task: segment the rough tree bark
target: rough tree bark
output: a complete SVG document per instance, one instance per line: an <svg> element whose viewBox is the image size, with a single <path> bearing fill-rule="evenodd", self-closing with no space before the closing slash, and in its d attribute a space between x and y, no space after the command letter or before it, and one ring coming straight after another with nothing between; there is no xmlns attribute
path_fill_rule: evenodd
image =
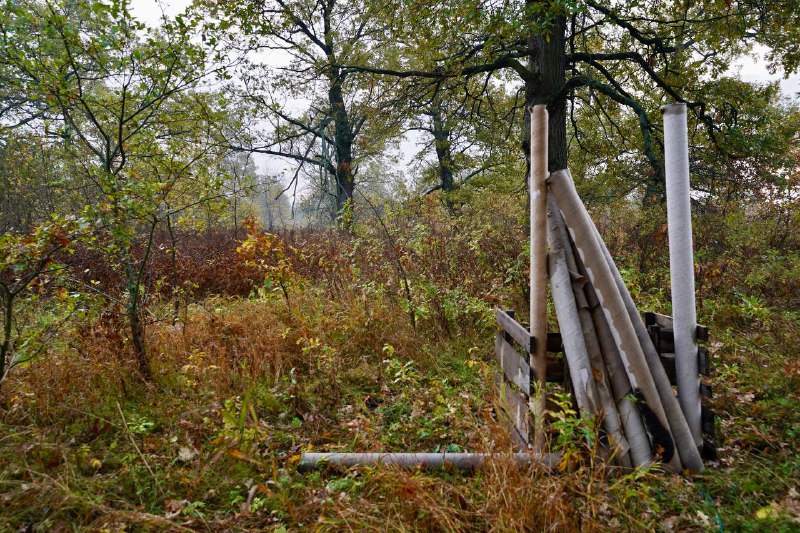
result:
<svg viewBox="0 0 800 533"><path fill-rule="evenodd" d="M434 138L438 164L438 172L440 181L439 187L446 192L450 192L455 189L454 176L453 172L454 166L454 162L451 149L452 143L450 139L451 131L447 126L439 108L435 108L431 113L432 133Z"/></svg>
<svg viewBox="0 0 800 533"><path fill-rule="evenodd" d="M342 87L344 80L344 76L339 68L334 67L330 76L329 103L335 130L336 175L335 176L337 185L336 198L336 206L338 214L348 206L353 197L355 180L353 165L353 147L355 136L353 126L348 115L344 99ZM336 58L331 58L332 64Z"/></svg>
<svg viewBox="0 0 800 533"><path fill-rule="evenodd" d="M566 18L558 15L544 33L541 27L543 23L540 19L531 21L534 28L529 35L528 42L531 53L529 57L529 68L532 75L525 85L526 97L526 109L538 104L547 104L549 117L548 154L548 166L550 173L567 167L567 102L563 90L566 84ZM523 146L525 153L529 155L530 136L529 118L526 113ZM528 6L538 3L534 0L527 0Z"/></svg>

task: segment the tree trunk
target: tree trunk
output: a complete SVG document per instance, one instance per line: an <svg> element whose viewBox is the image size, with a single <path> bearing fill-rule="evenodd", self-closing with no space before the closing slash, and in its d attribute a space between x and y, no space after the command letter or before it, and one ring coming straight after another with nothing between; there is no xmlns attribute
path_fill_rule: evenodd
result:
<svg viewBox="0 0 800 533"><path fill-rule="evenodd" d="M341 218L344 208L349 206L353 196L354 190L353 148L354 136L353 128L346 109L342 89L343 77L337 68L330 79L329 99L330 109L333 116L334 126L334 136L336 159L335 177L337 186L336 203L337 212Z"/></svg>
<svg viewBox="0 0 800 533"><path fill-rule="evenodd" d="M547 39L537 31L532 31L529 37L529 48L534 51L529 58L529 68L533 75L533 79L526 83L526 105L529 109L538 104L547 104L549 117L548 152L548 165L550 173L567 167L567 106L565 97L555 99L566 83L565 71L566 67L566 18L558 15L548 29ZM529 158L530 134L530 115L526 113L523 137L523 149ZM528 5L538 3L538 0L527 0ZM533 24L538 28L542 22L534 20Z"/></svg>
<svg viewBox="0 0 800 533"><path fill-rule="evenodd" d="M177 263L177 241L169 212L170 208L167 203L166 225L170 239L170 259L172 280L173 304L173 325L178 323L181 304L180 298L179 279Z"/></svg>
<svg viewBox="0 0 800 533"><path fill-rule="evenodd" d="M453 176L454 163L451 148L450 131L442 117L441 110L437 107L431 112L432 122L432 131L434 138L438 164L438 171L440 182L439 187L446 192L454 191L455 187Z"/></svg>
<svg viewBox="0 0 800 533"><path fill-rule="evenodd" d="M133 259L130 254L130 250L127 250L125 259L128 294L128 301L126 309L134 351L140 373L146 381L152 381L152 374L146 348L144 337L144 327L141 321L139 301L139 287L137 271L132 263Z"/></svg>
<svg viewBox="0 0 800 533"><path fill-rule="evenodd" d="M3 310L3 339L0 345L0 385L1 385L9 369L11 362L8 358L11 350L11 338L13 323L13 306L14 294L3 288L2 302Z"/></svg>

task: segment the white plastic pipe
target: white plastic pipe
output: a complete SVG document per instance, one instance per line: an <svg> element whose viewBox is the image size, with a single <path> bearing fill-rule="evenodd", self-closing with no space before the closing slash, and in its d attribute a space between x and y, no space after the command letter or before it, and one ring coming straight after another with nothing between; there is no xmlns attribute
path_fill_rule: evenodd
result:
<svg viewBox="0 0 800 533"><path fill-rule="evenodd" d="M605 316L592 284L588 282L585 287L586 300L592 318L615 401L617 402L618 411L630 449L630 458L634 466L645 466L652 463L651 445L638 409L631 399L632 390L629 379ZM578 272L588 278L588 274L582 262L577 261Z"/></svg>
<svg viewBox="0 0 800 533"><path fill-rule="evenodd" d="M573 281L573 277L579 272L562 216L552 197L548 197L548 237L550 246L549 269L551 281L551 292L564 346L564 351L581 416L589 415L600 416L609 438L609 452L613 453L613 460L625 467L631 467L628 442L624 435L619 413L611 394L604 362L582 283Z"/></svg>
<svg viewBox="0 0 800 533"><path fill-rule="evenodd" d="M585 419L601 415L600 402L596 388L594 377L585 342L578 310L571 286L572 281L567 266L564 249L552 250L549 256L549 267L551 283L551 291L564 347L564 355L567 359L570 376L572 380L575 395L581 416Z"/></svg>
<svg viewBox="0 0 800 533"><path fill-rule="evenodd" d="M547 237L546 230L548 159L548 114L545 104L532 107L530 120L531 134L530 174L529 178L530 214L530 333L536 339L535 352L530 354L530 365L533 370L536 383L530 399L530 406L534 416L534 428L533 447L536 452L542 452L545 444L544 417L546 406L546 348L547 326Z"/></svg>
<svg viewBox="0 0 800 533"><path fill-rule="evenodd" d="M610 253L596 228L594 228L596 237L622 297L651 372L660 397L665 409L673 435L683 463L690 470L700 472L703 468L702 458L692 436L685 417L673 390L656 350L632 298Z"/></svg>
<svg viewBox="0 0 800 533"><path fill-rule="evenodd" d="M607 320L632 387L642 393L643 397L664 430L671 436L669 422L635 331L618 288L595 235L594 225L576 190L570 174L568 170L560 170L553 173L548 180L549 190L562 213L569 232L575 244L576 250L588 273ZM682 467L679 454L675 453L665 465L673 471L680 471Z"/></svg>
<svg viewBox="0 0 800 533"><path fill-rule="evenodd" d="M696 445L702 447L699 367L696 340L696 315L690 193L690 183L686 105L682 103L661 107L664 123L664 141L669 247L676 377L679 402Z"/></svg>
<svg viewBox="0 0 800 533"><path fill-rule="evenodd" d="M524 453L501 454L495 453L443 453L303 453L297 468L302 472L312 470L329 464L346 467L365 465L381 465L408 468L438 468L449 467L461 469L472 469L481 468L487 460L511 460L520 464L539 463L548 468L556 468L562 455L553 453L540 454Z"/></svg>

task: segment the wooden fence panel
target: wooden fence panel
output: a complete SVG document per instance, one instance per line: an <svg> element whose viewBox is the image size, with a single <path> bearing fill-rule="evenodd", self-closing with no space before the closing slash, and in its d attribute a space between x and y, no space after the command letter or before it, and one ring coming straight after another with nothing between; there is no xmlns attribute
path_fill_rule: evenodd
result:
<svg viewBox="0 0 800 533"><path fill-rule="evenodd" d="M531 387L531 369L529 364L517 351L513 346L506 341L502 333L496 333L495 349L496 357L507 379L518 387L527 395L530 395Z"/></svg>

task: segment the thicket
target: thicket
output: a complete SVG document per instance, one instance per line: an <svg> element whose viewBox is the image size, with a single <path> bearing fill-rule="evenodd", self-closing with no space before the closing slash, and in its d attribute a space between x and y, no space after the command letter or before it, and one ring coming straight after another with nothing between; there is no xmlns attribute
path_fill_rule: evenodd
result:
<svg viewBox="0 0 800 533"><path fill-rule="evenodd" d="M61 528L66 527L117 528L132 524L155 529L285 527L461 530L466 529L649 529L665 523L676 529L725 526L759 528L769 523L789 529L797 519L798 447L800 366L797 347L800 217L795 190L778 203L753 205L698 203L695 217L700 320L711 327L721 459L703 475L688 481L645 472L627 475L609 472L575 438L555 439L553 446L567 446L574 460L557 476L498 462L485 472L436 474L378 469L298 474L294 466L303 450L481 450L509 448L493 412L493 310L496 306L526 309L525 201L521 196L483 192L454 210L435 196L364 211L351 234L333 230L288 230L268 233L251 221L236 240L221 232L186 236L174 253L158 239L146 277L145 313L153 379L148 385L134 372L135 357L115 299L125 290L124 280L103 258L82 247L63 260L71 275L35 285L36 303L22 314L39 329L54 320L63 301L79 301L35 359L15 369L2 389L2 517L12 527ZM664 206L621 202L596 208L593 213L641 309L670 312ZM570 414L554 427L554 436L589 430Z"/></svg>

